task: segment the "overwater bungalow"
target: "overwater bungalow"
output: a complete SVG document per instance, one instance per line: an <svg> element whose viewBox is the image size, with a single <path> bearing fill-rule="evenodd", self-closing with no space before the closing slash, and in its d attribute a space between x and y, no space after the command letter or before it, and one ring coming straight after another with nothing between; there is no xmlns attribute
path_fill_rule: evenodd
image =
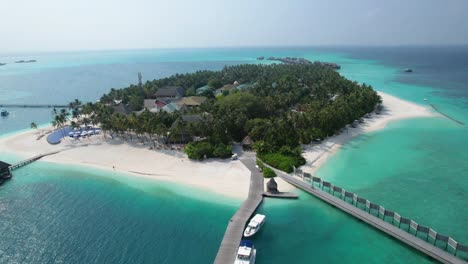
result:
<svg viewBox="0 0 468 264"><path fill-rule="evenodd" d="M10 164L0 161L0 179L7 179L11 178L10 166L11 166Z"/></svg>

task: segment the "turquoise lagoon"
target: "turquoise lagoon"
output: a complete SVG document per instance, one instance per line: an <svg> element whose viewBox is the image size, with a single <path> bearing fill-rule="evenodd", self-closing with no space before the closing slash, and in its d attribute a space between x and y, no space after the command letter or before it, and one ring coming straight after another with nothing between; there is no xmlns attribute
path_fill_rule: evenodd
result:
<svg viewBox="0 0 468 264"><path fill-rule="evenodd" d="M114 174L111 172L39 162L16 172L13 180L0 187L0 263L209 263L213 260L227 223L241 201L177 185ZM460 62L459 70L434 74L430 65L440 69L440 62L423 53L405 49L392 53L383 48L372 51L356 48L246 48L236 49L158 50L27 54L0 55L3 61L27 58L38 59L38 64L4 66L0 71L0 102L24 102L59 103L76 98L93 101L109 89L136 83L136 72L142 72L145 79L157 78L171 74L206 69L218 69L225 65L255 62L257 56L300 56L315 60L333 61L342 64L341 74L351 79L373 85L377 89L420 104L425 104L424 98L443 112L463 122L467 122L468 83L460 72L468 71L468 66ZM317 173L321 177L425 225L452 236L467 245L468 237L463 225L468 221L467 128L442 117L396 121L383 130L357 137L328 161ZM425 256L306 194L299 191L300 199L296 201L266 200L259 210L269 217L266 226L254 239L258 250L258 263L354 263L427 263L434 262ZM46 108L43 113L26 110L12 110L11 118L0 120L0 135L26 129L31 121L47 123L50 116ZM448 53L441 47L439 53L453 64L460 55ZM0 150L0 160L13 161L19 159ZM415 75L404 75L401 68L415 67ZM462 48L461 54L466 57L467 50ZM403 56L415 53L420 57Z"/></svg>

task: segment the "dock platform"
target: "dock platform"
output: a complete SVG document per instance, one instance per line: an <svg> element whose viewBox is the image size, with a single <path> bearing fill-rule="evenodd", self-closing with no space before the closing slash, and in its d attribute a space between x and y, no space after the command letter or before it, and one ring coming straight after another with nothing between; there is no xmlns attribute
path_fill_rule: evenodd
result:
<svg viewBox="0 0 468 264"><path fill-rule="evenodd" d="M264 192L263 195L264 197L273 198L291 199L297 199L300 197L297 194L289 192L277 192L279 193Z"/></svg>

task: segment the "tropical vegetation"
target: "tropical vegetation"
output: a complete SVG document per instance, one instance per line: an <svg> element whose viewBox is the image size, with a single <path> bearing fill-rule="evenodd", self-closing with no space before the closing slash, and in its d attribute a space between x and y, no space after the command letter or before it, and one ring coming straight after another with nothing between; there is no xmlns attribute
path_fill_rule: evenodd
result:
<svg viewBox="0 0 468 264"><path fill-rule="evenodd" d="M247 65L227 66L220 71L198 71L194 73L180 74L121 89L112 89L109 93L102 96L99 102L83 104L77 100L71 103L68 110L55 111L53 124L60 127L71 121L72 125L89 124L99 124L105 133L111 136L116 136L129 140L137 139L144 143L150 142L155 145L171 143L171 137L184 134L196 140L186 145L185 150L189 158L196 159L215 157L230 157L232 142L239 142L247 135L255 142L254 147L259 157L270 165L285 171L291 171L293 166L298 166L304 163L301 153L301 145L333 135L374 110L381 101L380 97L370 86L347 80L332 68L322 65L288 65L284 64L262 65ZM160 112L153 113L142 109L144 99L151 98L158 89L165 86L180 86L192 94L196 88L208 85L212 90L232 83L249 84L249 88L241 90L233 89L214 98L210 89L206 103L185 113L176 112L172 113ZM180 119L182 114L202 114L208 114L211 118L205 122L194 123L174 122ZM117 101L135 111L128 116L113 111L112 107Z"/></svg>

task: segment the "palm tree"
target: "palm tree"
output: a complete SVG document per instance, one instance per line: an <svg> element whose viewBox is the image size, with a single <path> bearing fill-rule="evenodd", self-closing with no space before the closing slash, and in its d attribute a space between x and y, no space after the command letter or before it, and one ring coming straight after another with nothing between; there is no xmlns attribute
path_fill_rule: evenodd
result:
<svg viewBox="0 0 468 264"><path fill-rule="evenodd" d="M30 126L32 130L33 129L37 129L38 128L36 123L35 122L31 122Z"/></svg>

